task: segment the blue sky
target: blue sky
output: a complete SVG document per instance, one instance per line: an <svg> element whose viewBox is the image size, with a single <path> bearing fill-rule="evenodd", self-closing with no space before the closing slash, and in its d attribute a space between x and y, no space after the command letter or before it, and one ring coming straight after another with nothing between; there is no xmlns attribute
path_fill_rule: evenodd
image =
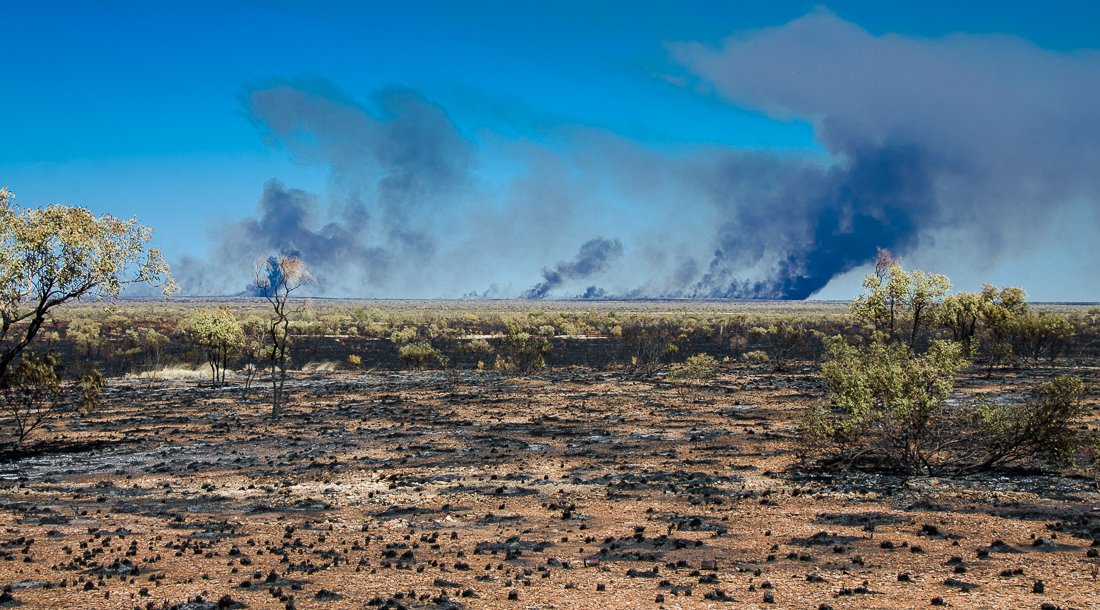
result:
<svg viewBox="0 0 1100 610"><path fill-rule="evenodd" d="M247 283L252 259L276 249L298 252L322 275L321 295L379 297L519 296L541 286L550 296L609 295L852 297L875 245L901 252L909 265L946 273L965 291L985 281L1022 286L1037 300L1096 301L1100 280L1090 237L1097 229L1097 187L1085 161L1100 159L1095 121L1080 109L1094 99L1100 41L1096 3L931 2L884 9L882 3L584 2L399 2L2 3L6 26L0 69L0 179L26 208L56 202L139 219L156 228L156 239L192 293L231 294ZM950 134L986 115L980 106L1018 97L965 144ZM1047 146L1074 155L1072 162L1032 160ZM868 54L885 58L852 73L837 66ZM911 173L889 187L866 172L896 176L899 167ZM812 68L817 82L783 75L799 66ZM1085 117L1084 129L1067 127L1050 116ZM996 178L1039 167L1020 185ZM955 71L989 79L989 88L975 88ZM942 89L919 105L898 102ZM866 185L866 197L839 200ZM1023 99L1038 88L1051 99ZM802 48L820 34L823 48Z"/></svg>

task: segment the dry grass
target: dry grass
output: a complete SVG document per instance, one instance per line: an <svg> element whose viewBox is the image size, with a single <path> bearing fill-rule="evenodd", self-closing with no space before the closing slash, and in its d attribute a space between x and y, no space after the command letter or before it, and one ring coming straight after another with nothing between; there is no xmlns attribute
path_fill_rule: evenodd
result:
<svg viewBox="0 0 1100 610"><path fill-rule="evenodd" d="M175 365L167 365L157 370L128 374L124 377L130 379L177 381L203 381L211 378L211 372L208 365L200 365L179 364ZM236 378L237 374L229 369L224 376L228 379Z"/></svg>
<svg viewBox="0 0 1100 610"><path fill-rule="evenodd" d="M304 372L330 372L343 369L343 363L333 360L326 360L324 361L312 361L305 364L301 369Z"/></svg>

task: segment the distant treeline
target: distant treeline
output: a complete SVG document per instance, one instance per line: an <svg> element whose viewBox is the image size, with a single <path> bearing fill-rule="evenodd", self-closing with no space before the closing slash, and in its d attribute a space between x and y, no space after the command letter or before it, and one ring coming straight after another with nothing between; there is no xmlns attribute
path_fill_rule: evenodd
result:
<svg viewBox="0 0 1100 610"><path fill-rule="evenodd" d="M650 368L680 361L701 352L729 362L750 362L782 368L790 361L816 361L823 355L823 337L841 335L853 342L868 340L879 328L865 317L855 316L843 302L643 301L602 302L461 301L350 301L302 300L291 321L292 369L326 361L330 367L393 370L408 368L502 368L517 357L516 352L545 339L542 355L547 365ZM105 309L102 303L81 303L59 308L30 346L35 353L60 355L67 371L80 371L92 364L108 376L153 371L166 367L214 365L232 370L264 366L266 303L260 299L220 299L120 300ZM1083 305L1025 305L1003 320L977 310L968 318L948 301L925 312L915 333L912 320L896 319L897 332L911 338L916 350L936 338L965 341L974 362L1007 366L1098 355L1100 308Z"/></svg>

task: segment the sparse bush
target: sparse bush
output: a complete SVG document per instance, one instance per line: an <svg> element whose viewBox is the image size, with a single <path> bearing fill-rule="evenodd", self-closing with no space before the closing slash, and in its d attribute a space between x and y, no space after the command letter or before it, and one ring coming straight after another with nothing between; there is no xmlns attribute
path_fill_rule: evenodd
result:
<svg viewBox="0 0 1100 610"><path fill-rule="evenodd" d="M362 361L360 356L354 354L350 354L347 358L348 364L353 368L357 368L361 365Z"/></svg>
<svg viewBox="0 0 1100 610"><path fill-rule="evenodd" d="M833 434L833 428L831 424L829 414L823 403L815 402L800 415L798 426L798 434L795 444L795 452L800 461L805 461L818 452L829 443Z"/></svg>
<svg viewBox="0 0 1100 610"><path fill-rule="evenodd" d="M1065 351L1069 339L1073 334L1073 327L1064 316L1044 312L1036 313L1029 312L1015 318L1009 327L1015 349L1018 354L1026 358L1030 358L1037 364L1040 358L1045 354L1051 362Z"/></svg>
<svg viewBox="0 0 1100 610"><path fill-rule="evenodd" d="M64 397L60 374L62 367L60 358L55 354L48 354L41 358L30 352L25 352L21 360L0 382L3 392L3 410L11 420L16 439L14 445L19 446L30 433L58 413L61 409Z"/></svg>
<svg viewBox="0 0 1100 610"><path fill-rule="evenodd" d="M502 360L498 355L497 368L503 370L523 376L529 375L545 367L545 357L550 351L552 346L548 338L537 336L512 328L504 341L503 350L506 355Z"/></svg>
<svg viewBox="0 0 1100 610"><path fill-rule="evenodd" d="M102 389L104 378L98 369L91 365L77 380L80 391L80 396L78 402L81 409L84 413L92 413L97 409Z"/></svg>
<svg viewBox="0 0 1100 610"><path fill-rule="evenodd" d="M654 323L639 322L638 324L619 330L629 350L632 364L645 370L649 370L662 359L675 353L671 332L667 327Z"/></svg>
<svg viewBox="0 0 1100 610"><path fill-rule="evenodd" d="M438 364L442 362L442 356L438 349L433 348L429 342L425 341L421 341L407 344L401 347L398 355L400 360L414 370L418 371L422 370L426 365L434 363Z"/></svg>
<svg viewBox="0 0 1100 610"><path fill-rule="evenodd" d="M681 395L686 395L698 383L714 376L718 364L715 358L706 354L698 354L688 358L684 363L673 365L668 375L668 379L674 384Z"/></svg>
<svg viewBox="0 0 1100 610"><path fill-rule="evenodd" d="M213 383L224 383L226 370L230 361L240 355L244 347L245 339L244 329L241 324L227 307L221 306L215 310L201 309L195 312L188 321L187 330L193 341L203 348L212 373Z"/></svg>
<svg viewBox="0 0 1100 610"><path fill-rule="evenodd" d="M404 346L415 341L417 337L417 329L414 327L408 327L394 331L390 336L390 341L399 346Z"/></svg>
<svg viewBox="0 0 1100 610"><path fill-rule="evenodd" d="M910 473L935 476L964 474L993 468L998 465L1028 459L1042 459L1054 464L1064 463L1083 445L1085 438L1072 425L1083 413L1080 400L1085 388L1078 377L1067 375L1037 386L1031 398L1010 403L985 397L951 398L955 373L968 363L963 355L963 344L934 340L927 353L917 357L906 344L875 341L864 347L850 346L837 336L826 341L829 359L821 369L829 388L829 398L838 410L829 414L821 404L804 411L799 424L801 458L818 448L831 450L833 458L877 460Z"/></svg>
<svg viewBox="0 0 1100 610"><path fill-rule="evenodd" d="M747 352L742 355L742 360L749 362L766 362L769 360L768 355L764 350L755 350Z"/></svg>
<svg viewBox="0 0 1100 610"><path fill-rule="evenodd" d="M784 364L796 349L800 347L816 332L789 318L778 318L766 327L755 327L750 329L750 334L766 341L770 349L770 359L775 370L782 370Z"/></svg>
<svg viewBox="0 0 1100 610"><path fill-rule="evenodd" d="M467 352L480 356L484 356L493 353L493 347L484 339L475 339L468 342L465 347Z"/></svg>
<svg viewBox="0 0 1100 610"><path fill-rule="evenodd" d="M1037 385L1029 399L1007 404L990 400L983 400L978 405L977 418L983 433L981 453L986 456L978 468L1028 458L1039 458L1056 465L1064 465L1079 448L1085 448L1090 440L1073 425L1085 412L1086 408L1080 400L1087 390L1080 378L1074 375L1062 375L1051 381Z"/></svg>

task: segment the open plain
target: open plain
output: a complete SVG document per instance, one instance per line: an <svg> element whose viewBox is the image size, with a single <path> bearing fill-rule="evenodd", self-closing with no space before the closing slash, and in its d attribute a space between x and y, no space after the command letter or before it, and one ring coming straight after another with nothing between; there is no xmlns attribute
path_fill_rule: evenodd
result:
<svg viewBox="0 0 1100 610"><path fill-rule="evenodd" d="M46 443L32 444L0 465L0 576L6 604L32 608L670 608L914 608L941 604L958 608L1099 608L1100 493L1094 473L1033 470L989 473L962 479L933 479L799 463L794 436L798 410L825 395L813 363L795 363L779 373L768 367L726 363L712 381L685 389L671 386L661 373L564 367L516 379L494 372L299 372L287 383L292 399L281 419L270 419L270 389L231 381L221 388L193 381L111 380L95 414L53 421ZM988 379L978 373L960 378L960 391L1012 394L1061 370L1019 369ZM1097 370L1080 364L1075 371L1096 387ZM1085 398L1093 406L1087 425L1096 427L1096 392Z"/></svg>

